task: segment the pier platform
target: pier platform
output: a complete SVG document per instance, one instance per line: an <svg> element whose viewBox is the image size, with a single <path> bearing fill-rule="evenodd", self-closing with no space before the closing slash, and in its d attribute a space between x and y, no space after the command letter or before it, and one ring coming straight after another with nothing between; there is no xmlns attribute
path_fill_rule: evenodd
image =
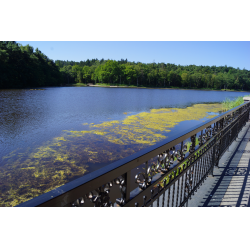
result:
<svg viewBox="0 0 250 250"><path fill-rule="evenodd" d="M188 207L249 207L250 205L250 158L250 122L247 122L246 124L240 132L237 139L232 143L227 151L223 155L219 162L218 167L214 167L214 176L208 176L207 178L197 191L191 198L188 202Z"/></svg>

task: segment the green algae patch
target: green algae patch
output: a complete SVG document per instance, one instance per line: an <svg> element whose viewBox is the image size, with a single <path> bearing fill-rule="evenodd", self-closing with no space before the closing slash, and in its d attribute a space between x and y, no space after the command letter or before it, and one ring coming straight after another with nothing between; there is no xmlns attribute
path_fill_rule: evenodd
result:
<svg viewBox="0 0 250 250"><path fill-rule="evenodd" d="M200 120L206 118L211 118L211 112L217 112L221 111L221 104L197 104L184 109L172 108L152 109L148 112L144 112L134 115L126 115L125 119L121 120L108 121L98 124L91 123L89 124L84 123L88 130L76 131L78 130L64 130L61 136L55 138L39 147L30 149L23 153L16 150L3 158L5 163L0 169L0 189L1 195L0 202L0 206L14 206L42 194L54 189L87 173L94 166L102 167L127 156L131 155L140 150L167 138L167 134L171 129L182 121L191 120Z"/></svg>
<svg viewBox="0 0 250 250"><path fill-rule="evenodd" d="M20 168L23 169L27 170L34 169L36 168L34 167L28 167L26 168Z"/></svg>
<svg viewBox="0 0 250 250"><path fill-rule="evenodd" d="M105 122L98 124L90 126L90 128L97 128L102 129L102 132L106 139L111 142L117 144L127 145L136 144L145 144L152 145L161 140L166 138L165 132L171 132L171 129L181 122L189 120L199 120L203 118L207 118L209 119L217 115L208 115L211 111L216 112L221 111L221 104L197 104L190 107L184 109L176 108L171 108L153 109L149 112L142 112L136 115L127 116L124 120L120 121L114 120L116 121ZM78 132L73 132L76 134Z"/></svg>
<svg viewBox="0 0 250 250"><path fill-rule="evenodd" d="M113 120L115 121L104 122L101 124L93 125L90 127L99 128L106 128L114 125L115 124L119 124L120 122L121 121Z"/></svg>

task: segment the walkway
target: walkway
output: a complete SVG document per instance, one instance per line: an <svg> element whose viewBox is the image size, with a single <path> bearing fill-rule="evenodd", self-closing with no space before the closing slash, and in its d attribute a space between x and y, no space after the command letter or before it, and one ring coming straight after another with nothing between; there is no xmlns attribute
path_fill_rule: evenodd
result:
<svg viewBox="0 0 250 250"><path fill-rule="evenodd" d="M239 134L237 139L231 145L228 150L224 154L219 162L219 168L215 167L214 170L214 177L210 176L206 179L202 185L197 191L193 197L188 202L188 207L243 207L250 206L250 173L249 175L250 167L250 122L247 122L246 126L244 126L242 130Z"/></svg>

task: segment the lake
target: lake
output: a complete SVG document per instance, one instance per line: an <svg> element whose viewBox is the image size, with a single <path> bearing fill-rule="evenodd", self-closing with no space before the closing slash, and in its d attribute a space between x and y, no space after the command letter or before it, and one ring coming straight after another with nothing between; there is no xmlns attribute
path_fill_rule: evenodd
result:
<svg viewBox="0 0 250 250"><path fill-rule="evenodd" d="M64 184L74 179L136 152L141 149L150 146L167 137L171 133L186 129L217 115L220 108L213 103L221 102L227 98L231 99L249 94L248 92L207 91L195 90L153 89L113 88L86 87L58 87L54 88L11 90L0 90L0 190L1 194L0 206L12 206Z"/></svg>

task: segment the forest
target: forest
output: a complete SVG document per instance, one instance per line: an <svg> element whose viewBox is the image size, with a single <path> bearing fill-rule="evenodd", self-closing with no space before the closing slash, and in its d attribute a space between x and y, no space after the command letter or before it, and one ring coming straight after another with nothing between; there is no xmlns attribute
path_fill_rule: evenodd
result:
<svg viewBox="0 0 250 250"><path fill-rule="evenodd" d="M25 88L29 87L52 86L60 86L63 80L62 75L59 69L56 65L54 61L50 59L37 48L34 52L34 48L28 45L24 46L15 42L8 42L0 41L0 88Z"/></svg>
<svg viewBox="0 0 250 250"><path fill-rule="evenodd" d="M250 90L250 70L242 69L225 66L215 66L177 65L169 63L152 63L130 62L126 59L116 60L94 59L79 62L69 61L55 60L50 59L37 48L34 52L34 48L28 45L24 46L15 42L0 42L0 88L18 88L48 86L69 86L73 84L80 83L86 84L90 83L95 84L104 84L111 85L164 88L172 88L213 89Z"/></svg>

